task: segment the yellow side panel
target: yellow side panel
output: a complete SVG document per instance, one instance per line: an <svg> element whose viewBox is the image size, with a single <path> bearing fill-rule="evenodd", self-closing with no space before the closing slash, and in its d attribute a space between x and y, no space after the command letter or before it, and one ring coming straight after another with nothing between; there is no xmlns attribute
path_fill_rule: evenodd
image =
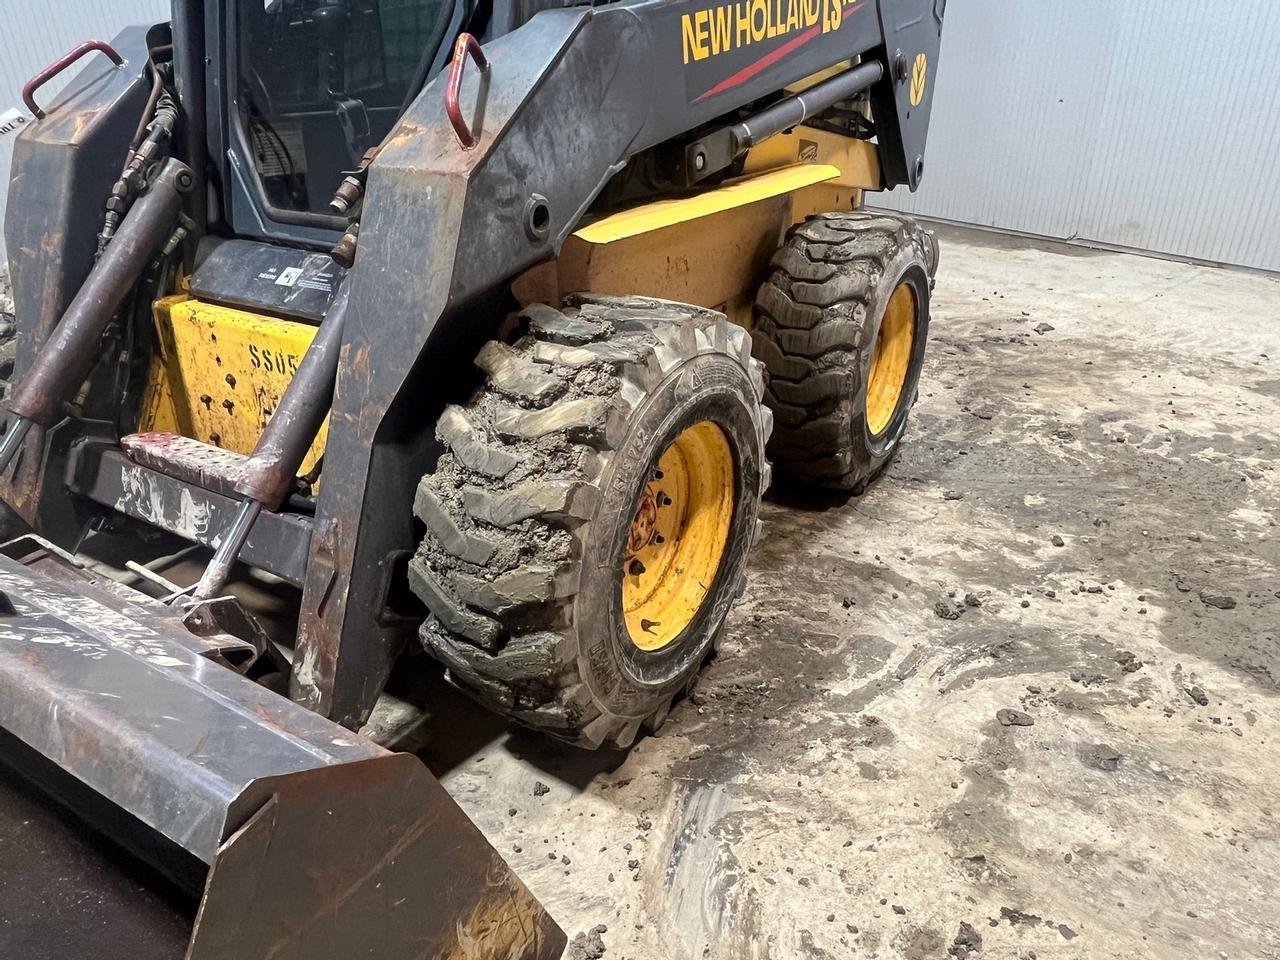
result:
<svg viewBox="0 0 1280 960"><path fill-rule="evenodd" d="M786 150L769 157L756 157L757 165L778 161L778 168L765 170L691 197L653 202L620 212L582 228L567 239L558 258L529 270L513 284L513 293L522 304L533 302L558 303L570 293L587 293L652 296L719 309L733 321L750 328L756 291L768 272L768 263L790 226L811 213L854 209L860 202L861 188L842 184L847 175L833 164L785 162ZM848 138L828 135L842 145L853 143L855 153L862 148Z"/></svg>
<svg viewBox="0 0 1280 960"><path fill-rule="evenodd" d="M875 146L870 142L811 127L797 127L767 139L749 150L745 159L744 174L754 174L802 162L834 166L839 173L829 180L836 185L874 191L882 189L878 156Z"/></svg>
<svg viewBox="0 0 1280 960"><path fill-rule="evenodd" d="M814 214L851 210L858 209L862 204L863 191L859 188L843 186L833 182L825 182L802 188L791 195L792 207L792 220L797 223Z"/></svg>
<svg viewBox="0 0 1280 960"><path fill-rule="evenodd" d="M688 197L654 202L619 212L587 226L572 235L592 244L610 243L677 224L693 221L738 207L790 193L813 184L838 178L841 170L833 166L824 164L792 163L792 165L757 176L742 179L725 186Z"/></svg>
<svg viewBox="0 0 1280 960"><path fill-rule="evenodd" d="M249 455L317 330L310 324L257 315L246 311L202 302L180 295L156 301L153 314L160 345L159 355L153 363L139 429L171 432ZM328 427L327 419L301 469L308 472L323 450Z"/></svg>
<svg viewBox="0 0 1280 960"><path fill-rule="evenodd" d="M554 273L541 275L543 285L549 280L553 289L514 289L521 300L539 299L554 302L573 292L652 296L724 310L732 316L741 312L731 307L749 290L753 293L791 220L792 196L782 194L610 241L594 243L584 239L585 232L569 237L552 269Z"/></svg>

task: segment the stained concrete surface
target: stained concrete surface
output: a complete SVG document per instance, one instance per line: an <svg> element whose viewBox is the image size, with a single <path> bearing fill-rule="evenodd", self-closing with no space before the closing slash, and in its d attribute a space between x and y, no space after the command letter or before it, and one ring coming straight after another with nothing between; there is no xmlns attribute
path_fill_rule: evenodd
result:
<svg viewBox="0 0 1280 960"><path fill-rule="evenodd" d="M752 557L750 583L717 659L661 731L625 755L576 753L505 725L438 682L428 690L432 714L418 732L419 753L570 934L581 936L569 955L617 960L843 960L847 958L1280 958L1280 550L1276 537L1280 402L1280 281L1265 276L944 229L928 361L907 444L881 480L860 498L809 503L782 488L765 504L766 535ZM293 594L259 583L257 609L287 633ZM186 557L165 571L181 583L198 574L200 557Z"/></svg>
<svg viewBox="0 0 1280 960"><path fill-rule="evenodd" d="M1280 957L1280 546L1277 541L1280 434L1280 285L1276 278L945 229L927 366L907 445L879 483L859 499L803 508L784 491L769 501L744 603L733 613L721 654L661 731L622 757L573 754L515 732L459 754L455 726L432 731L422 755L445 773L445 783L570 934L584 933L576 955L636 960L989 957Z"/></svg>

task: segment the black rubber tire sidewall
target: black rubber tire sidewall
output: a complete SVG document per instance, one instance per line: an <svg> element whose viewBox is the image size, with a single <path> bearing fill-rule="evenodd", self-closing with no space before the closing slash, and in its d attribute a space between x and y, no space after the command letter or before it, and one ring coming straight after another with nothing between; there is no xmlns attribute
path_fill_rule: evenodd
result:
<svg viewBox="0 0 1280 960"><path fill-rule="evenodd" d="M747 556L755 534L763 457L760 442L758 402L747 374L730 358L718 355L700 355L687 361L658 387L637 416L612 465L582 563L581 582L574 610L574 626L580 638L593 638L580 649L580 673L595 698L614 715L646 717L662 699L686 685L709 654L730 607L740 591ZM709 419L723 429L733 455L735 480L734 512L720 566L706 601L684 631L666 647L652 652L642 651L631 641L622 611L622 565L634 508L651 466L685 427Z"/></svg>

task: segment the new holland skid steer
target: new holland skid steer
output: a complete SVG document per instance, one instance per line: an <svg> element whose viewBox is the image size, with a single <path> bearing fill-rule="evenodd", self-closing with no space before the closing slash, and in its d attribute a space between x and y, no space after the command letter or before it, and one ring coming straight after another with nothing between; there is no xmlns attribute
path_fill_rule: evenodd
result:
<svg viewBox="0 0 1280 960"><path fill-rule="evenodd" d="M565 945L562 932L415 756L390 752L358 732L396 671L440 661L450 681L493 710L577 746L622 748L659 724L711 654L744 575L771 466L797 482L861 493L902 440L923 360L937 244L909 218L864 210L863 192L920 183L945 0L174 0L171 22L80 45L29 83L23 97L35 117L15 143L5 229L17 315L0 463L8 536L0 554L0 957L256 959L553 958ZM158 529L213 550L201 576L183 584L132 560L129 583L84 560L84 540L104 532L155 539ZM296 636L278 643L227 586L248 566L299 592ZM39 87L78 60L81 73L49 104Z"/></svg>

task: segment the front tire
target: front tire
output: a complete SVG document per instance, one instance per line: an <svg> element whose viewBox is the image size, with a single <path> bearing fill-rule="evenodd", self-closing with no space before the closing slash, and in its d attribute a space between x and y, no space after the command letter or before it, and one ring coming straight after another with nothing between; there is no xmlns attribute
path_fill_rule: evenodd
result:
<svg viewBox="0 0 1280 960"><path fill-rule="evenodd" d="M909 411L915 400L928 334L930 288L938 257L936 239L911 219L890 214L858 211L817 215L793 227L771 262L771 274L758 292L753 333L754 353L769 370L766 401L777 419L769 453L781 473L800 483L861 493L889 462L905 434Z"/></svg>
<svg viewBox="0 0 1280 960"><path fill-rule="evenodd" d="M765 451L772 416L762 405L763 378L746 333L715 311L655 299L592 297L561 312L538 304L520 314L527 331L512 345L495 341L482 348L476 362L487 378L467 405L447 408L436 430L447 451L420 485L414 508L427 531L410 568L411 585L431 612L422 629L423 644L446 665L451 680L490 708L582 747L630 746L642 725L657 729L676 695L689 687L715 646L731 604L744 589L747 553L756 536L759 499L769 480Z"/></svg>

